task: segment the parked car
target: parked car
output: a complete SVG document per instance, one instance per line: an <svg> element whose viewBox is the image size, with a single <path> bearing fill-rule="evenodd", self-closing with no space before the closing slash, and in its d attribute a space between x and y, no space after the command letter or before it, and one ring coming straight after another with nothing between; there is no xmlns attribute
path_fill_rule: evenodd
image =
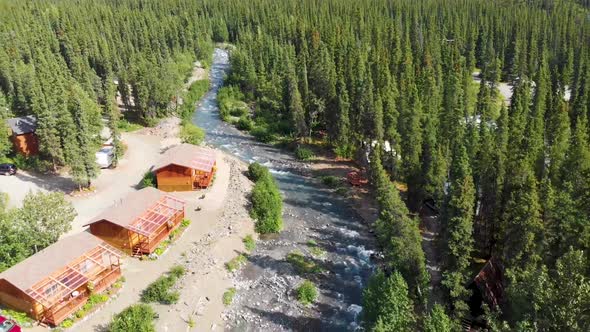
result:
<svg viewBox="0 0 590 332"><path fill-rule="evenodd" d="M15 175L17 171L17 169L15 165L13 164L0 164L0 174L3 175Z"/></svg>
<svg viewBox="0 0 590 332"><path fill-rule="evenodd" d="M8 319L0 315L0 332L22 332L21 328L14 320Z"/></svg>

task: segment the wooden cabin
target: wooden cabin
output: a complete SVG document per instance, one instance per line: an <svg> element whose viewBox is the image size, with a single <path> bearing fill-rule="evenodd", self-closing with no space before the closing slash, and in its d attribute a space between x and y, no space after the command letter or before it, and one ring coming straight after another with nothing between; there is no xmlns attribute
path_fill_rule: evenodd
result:
<svg viewBox="0 0 590 332"><path fill-rule="evenodd" d="M172 231L178 227L185 215L185 202L154 188L149 187L132 193L103 212L88 223L91 233L127 253L134 256L153 253L161 241L165 240Z"/></svg>
<svg viewBox="0 0 590 332"><path fill-rule="evenodd" d="M87 232L83 232L76 235L64 238L0 274L0 303L5 306L18 311L24 312L34 319L46 324L57 325L82 307L88 300L91 293L101 293L118 280L121 276L120 263L120 253L115 249L103 241Z"/></svg>
<svg viewBox="0 0 590 332"><path fill-rule="evenodd" d="M39 144L38 139L35 133L37 125L37 118L29 114L29 116L20 117L8 119L7 123L11 131L11 138L16 152L28 157L38 154L39 148Z"/></svg>
<svg viewBox="0 0 590 332"><path fill-rule="evenodd" d="M166 151L160 161L154 169L157 180L157 185L159 189L167 192L178 191L189 191L208 187L211 183L214 177L216 170L216 162L215 153L213 150L189 144L181 144Z"/></svg>

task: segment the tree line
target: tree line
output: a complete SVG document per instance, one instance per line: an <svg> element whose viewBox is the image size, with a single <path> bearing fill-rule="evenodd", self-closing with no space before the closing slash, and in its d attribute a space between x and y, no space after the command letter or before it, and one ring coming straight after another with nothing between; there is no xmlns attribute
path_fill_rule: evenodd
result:
<svg viewBox="0 0 590 332"><path fill-rule="evenodd" d="M94 155L102 142L99 133L105 126L110 128L115 145L119 144L118 120L123 117L129 120L145 124L153 124L156 117L169 114L171 102L176 100L178 91L196 58L208 59L212 51L210 22L201 4L183 1L167 1L154 3L132 0L113 3L109 1L19 1L1 0L0 5L0 109L0 159L10 154L10 144L4 134L7 130L4 123L7 117L33 115L39 120L36 132L40 145L40 168L54 169L65 166L70 169L75 181L86 186L98 173ZM120 105L115 101L116 94Z"/></svg>

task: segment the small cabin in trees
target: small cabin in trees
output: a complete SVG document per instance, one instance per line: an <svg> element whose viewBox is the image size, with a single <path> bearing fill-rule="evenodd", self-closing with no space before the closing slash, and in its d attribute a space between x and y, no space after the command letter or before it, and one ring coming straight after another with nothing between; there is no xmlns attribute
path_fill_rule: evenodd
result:
<svg viewBox="0 0 590 332"><path fill-rule="evenodd" d="M185 202L154 188L148 187L132 193L103 212L88 223L91 233L127 253L134 256L153 253L160 243L167 238L170 233L179 226L185 215Z"/></svg>
<svg viewBox="0 0 590 332"><path fill-rule="evenodd" d="M486 304L490 309L495 310L502 304L505 298L504 268L501 262L493 256L485 264L467 287L472 292L469 302L470 310L473 317L477 317L485 314L482 308L482 304Z"/></svg>
<svg viewBox="0 0 590 332"><path fill-rule="evenodd" d="M159 163L155 166L154 171L157 181L157 185L159 189L167 192L176 191L189 191L197 189L206 188L211 184L216 171L216 158L213 150L189 144L182 144L171 148L165 152Z"/></svg>
<svg viewBox="0 0 590 332"><path fill-rule="evenodd" d="M100 293L104 291L119 279L121 275L120 262L121 255L117 250L86 231L76 235L64 238L0 274L0 303L5 306L28 314L31 318L50 325L58 325L70 315L81 308L88 300L91 293Z"/></svg>
<svg viewBox="0 0 590 332"><path fill-rule="evenodd" d="M39 146L38 139L35 133L37 126L37 120L35 116L30 115L28 116L7 119L7 123L11 131L11 139L13 143L15 151L25 156L30 156L38 154Z"/></svg>

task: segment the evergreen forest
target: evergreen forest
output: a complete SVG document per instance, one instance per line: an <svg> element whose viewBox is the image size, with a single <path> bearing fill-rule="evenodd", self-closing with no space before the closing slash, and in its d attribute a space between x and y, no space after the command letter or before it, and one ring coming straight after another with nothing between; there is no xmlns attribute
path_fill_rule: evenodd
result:
<svg viewBox="0 0 590 332"><path fill-rule="evenodd" d="M88 184L97 174L94 158L98 134L104 123L117 135L122 120L148 125L176 110L171 105L195 59L209 60L216 42L234 44L224 93L247 104L253 111L239 122L255 136L268 141L280 136L299 141L320 140L342 158L353 159L367 168L380 211L374 231L386 261L365 289L363 318L368 331L457 331L461 320L472 313L469 285L479 270L477 261L492 258L503 267L503 297L497 305L480 308L490 331L589 331L590 327L590 5L586 0L181 0L46 0L0 0L0 119L31 114L38 118L39 162L49 168L68 167L79 183ZM437 245L442 255L442 296L433 297L422 241L419 216L426 201L438 209L441 232ZM11 145L0 122L0 157L11 156ZM401 194L392 181L406 184L407 190ZM118 94L126 108L122 113L114 99Z"/></svg>

